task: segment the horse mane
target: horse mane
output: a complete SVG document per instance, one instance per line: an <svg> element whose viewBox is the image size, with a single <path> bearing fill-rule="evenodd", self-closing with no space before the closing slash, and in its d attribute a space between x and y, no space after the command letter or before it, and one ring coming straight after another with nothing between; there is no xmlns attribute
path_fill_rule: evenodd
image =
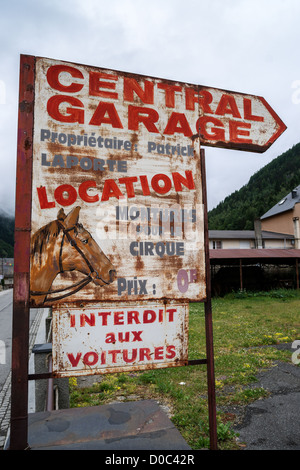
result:
<svg viewBox="0 0 300 470"><path fill-rule="evenodd" d="M43 256L49 248L49 244L58 237L61 230L62 230L61 225L55 220L40 228L36 233L32 235L31 242L31 256L41 267ZM74 227L74 233L75 237L80 231L85 230L81 223L77 223ZM63 220L62 218L57 220Z"/></svg>
<svg viewBox="0 0 300 470"><path fill-rule="evenodd" d="M61 226L55 220L42 227L32 236L31 241L31 252L30 254L33 259L41 265L43 256L46 252L49 247L50 243L57 238L61 230Z"/></svg>

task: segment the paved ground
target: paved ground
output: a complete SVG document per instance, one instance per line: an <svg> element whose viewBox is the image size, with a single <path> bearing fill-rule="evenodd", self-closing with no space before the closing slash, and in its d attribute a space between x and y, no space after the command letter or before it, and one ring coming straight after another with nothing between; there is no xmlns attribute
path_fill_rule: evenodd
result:
<svg viewBox="0 0 300 470"><path fill-rule="evenodd" d="M300 450L300 421L299 417L300 405L300 367L292 363L277 362L275 367L261 373L258 377L258 382L255 383L255 387L262 387L270 392L270 396L266 399L258 400L247 406L243 411L243 417L240 424L236 426L235 431L239 433L239 442L245 443L244 449L249 450Z"/></svg>
<svg viewBox="0 0 300 470"><path fill-rule="evenodd" d="M11 387L11 372L9 371L0 388L0 450L3 450L9 429L10 423L10 409ZM30 356L29 371L33 373L33 359L31 353L33 347L36 341L39 332L39 328L41 323L41 319L45 316L45 310L41 309L37 309L33 312L31 312L31 316L29 336L29 352ZM34 404L31 402L34 398L32 391L34 386L33 380L29 384L29 399L28 408L29 412L34 412L33 408ZM39 333L44 335L44 332ZM42 343L44 340L42 338ZM11 353L9 350L9 354Z"/></svg>
<svg viewBox="0 0 300 470"><path fill-rule="evenodd" d="M35 413L29 416L29 441L31 450L103 450L108 452L115 451L168 450L176 451L191 450L177 429L155 400L142 400L123 403L113 403L105 405Z"/></svg>

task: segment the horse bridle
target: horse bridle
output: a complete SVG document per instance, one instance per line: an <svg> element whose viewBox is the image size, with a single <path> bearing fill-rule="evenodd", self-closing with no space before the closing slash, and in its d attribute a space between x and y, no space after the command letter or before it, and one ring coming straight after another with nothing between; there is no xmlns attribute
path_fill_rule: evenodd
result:
<svg viewBox="0 0 300 470"><path fill-rule="evenodd" d="M90 270L90 272L85 278L69 287L64 288L60 289L54 289L43 292L39 291L32 291L30 292L32 296L38 295L39 296L46 295L44 302L45 303L48 295L63 292L68 290L73 289L72 292L60 296L54 297L48 300L54 301L59 300L68 296L72 295L77 292L88 284L95 279L99 279L105 284L109 284L109 282L105 281L94 268L81 249L78 245L75 239L71 237L70 232L76 228L79 224L76 224L68 228L66 228L58 219L57 222L58 226L62 229L63 233L60 247L59 258L59 273L63 273L62 256L65 237L67 238L71 246L74 247L84 260Z"/></svg>

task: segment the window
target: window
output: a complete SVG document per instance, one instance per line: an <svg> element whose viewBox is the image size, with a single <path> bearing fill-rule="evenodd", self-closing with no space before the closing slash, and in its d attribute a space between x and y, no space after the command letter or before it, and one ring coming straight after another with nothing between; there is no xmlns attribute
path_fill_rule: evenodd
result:
<svg viewBox="0 0 300 470"><path fill-rule="evenodd" d="M214 240L213 243L213 249L222 249L222 241L218 240Z"/></svg>
<svg viewBox="0 0 300 470"><path fill-rule="evenodd" d="M239 244L240 249L250 249L250 241L246 240L241 240L240 239Z"/></svg>

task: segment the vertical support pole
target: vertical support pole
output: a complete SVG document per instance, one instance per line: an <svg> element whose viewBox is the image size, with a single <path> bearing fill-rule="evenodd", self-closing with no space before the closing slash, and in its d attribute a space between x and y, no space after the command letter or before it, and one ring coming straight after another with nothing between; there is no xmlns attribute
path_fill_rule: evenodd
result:
<svg viewBox="0 0 300 470"><path fill-rule="evenodd" d="M205 303L205 315L206 337L207 370L208 390L208 399L209 421L210 443L210 450L218 450L217 437L216 408L215 387L214 362L213 340L212 317L211 299L209 298Z"/></svg>
<svg viewBox="0 0 300 470"><path fill-rule="evenodd" d="M243 280L242 265L242 259L239 260L240 277L240 290L242 293L243 289Z"/></svg>
<svg viewBox="0 0 300 470"><path fill-rule="evenodd" d="M29 320L30 280L29 276L30 270L30 241L31 219L32 163L33 131L34 89L35 61L34 57L21 55L20 62L19 104L18 121L18 137L16 181L15 228L14 274L13 314L12 337L12 371L11 394L11 409L10 450L23 450L28 448L28 371L29 349Z"/></svg>
<svg viewBox="0 0 300 470"><path fill-rule="evenodd" d="M296 287L298 291L299 289L299 269L298 258L296 258L296 267L295 265L296 271Z"/></svg>
<svg viewBox="0 0 300 470"><path fill-rule="evenodd" d="M201 148L200 153L201 166L202 188L204 211L204 229L205 251L206 273L206 290L207 288L206 300L204 304L205 310L206 347L207 363L208 398L209 423L210 441L210 450L218 450L217 439L216 406L215 389L214 359L213 340L212 308L211 303L211 284L210 271L209 248L208 223L207 208L206 172L205 165L205 150Z"/></svg>

